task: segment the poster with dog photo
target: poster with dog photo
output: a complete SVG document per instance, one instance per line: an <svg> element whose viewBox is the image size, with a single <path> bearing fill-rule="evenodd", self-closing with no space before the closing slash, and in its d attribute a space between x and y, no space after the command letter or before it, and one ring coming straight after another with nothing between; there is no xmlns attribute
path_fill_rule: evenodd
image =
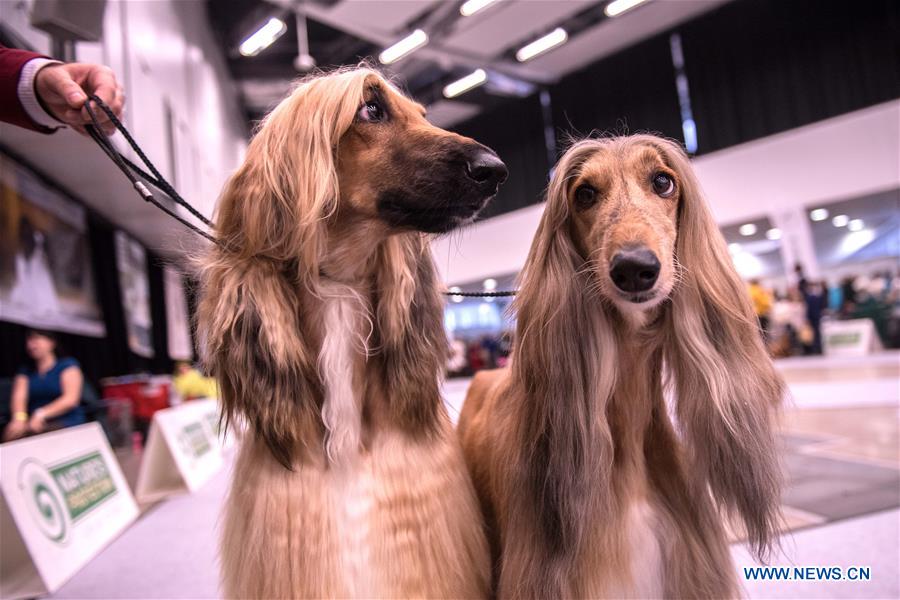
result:
<svg viewBox="0 0 900 600"><path fill-rule="evenodd" d="M125 317L129 349L137 355L149 358L154 356L152 333L152 323L146 253L142 245L122 231L116 231L115 238L117 270L119 274L120 288Z"/></svg>
<svg viewBox="0 0 900 600"><path fill-rule="evenodd" d="M95 292L85 209L45 183L27 168L10 157L0 153L0 319L33 327L97 337L106 335L103 317Z"/></svg>

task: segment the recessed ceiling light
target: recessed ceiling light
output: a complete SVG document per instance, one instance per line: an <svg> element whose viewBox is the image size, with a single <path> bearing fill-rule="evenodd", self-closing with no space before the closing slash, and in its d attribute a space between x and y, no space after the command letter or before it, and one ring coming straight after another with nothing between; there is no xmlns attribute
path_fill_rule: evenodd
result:
<svg viewBox="0 0 900 600"><path fill-rule="evenodd" d="M561 45L567 41L568 35L566 31L562 28L558 27L549 33L519 49L516 53L516 59L520 62L526 62Z"/></svg>
<svg viewBox="0 0 900 600"><path fill-rule="evenodd" d="M748 223L740 226L739 233L744 236L750 236L754 235L757 231L757 226L752 223Z"/></svg>
<svg viewBox="0 0 900 600"><path fill-rule="evenodd" d="M483 288L487 291L492 291L496 289L497 283L496 279L492 278L489 278L483 281Z"/></svg>
<svg viewBox="0 0 900 600"><path fill-rule="evenodd" d="M273 17L268 20L263 26L243 41L239 47L239 52L244 56L254 56L269 46L282 35L284 34L287 28L286 24L280 19Z"/></svg>
<svg viewBox="0 0 900 600"><path fill-rule="evenodd" d="M864 228L864 222L860 219L852 219L847 223L848 230L855 232L860 231Z"/></svg>
<svg viewBox="0 0 900 600"><path fill-rule="evenodd" d="M605 14L610 17L616 17L649 0L614 0L607 5L604 10Z"/></svg>
<svg viewBox="0 0 900 600"><path fill-rule="evenodd" d="M464 298L460 295L452 295L451 300L456 303L462 302ZM462 291L460 287L456 286L453 286L449 288L450 293L458 292Z"/></svg>
<svg viewBox="0 0 900 600"><path fill-rule="evenodd" d="M740 252L742 249L741 245L737 243L731 243L727 245L729 250L732 254Z"/></svg>
<svg viewBox="0 0 900 600"><path fill-rule="evenodd" d="M828 210L824 208L813 209L809 214L811 221L823 221L828 218L829 214Z"/></svg>
<svg viewBox="0 0 900 600"><path fill-rule="evenodd" d="M479 68L467 75L445 86L443 90L443 95L447 98L454 98L475 88L483 84L487 81L487 74L484 70Z"/></svg>
<svg viewBox="0 0 900 600"><path fill-rule="evenodd" d="M409 35L382 51L379 55L379 61L383 64L390 64L394 63L423 46L428 42L428 36L422 29L416 29Z"/></svg>
<svg viewBox="0 0 900 600"><path fill-rule="evenodd" d="M499 0L468 0L462 4L460 8L460 14L467 17L473 15L478 12L497 2Z"/></svg>
<svg viewBox="0 0 900 600"><path fill-rule="evenodd" d="M779 240L782 236L782 231L778 228L771 228L766 231L766 235L767 239L772 240Z"/></svg>
<svg viewBox="0 0 900 600"><path fill-rule="evenodd" d="M843 213L832 218L832 224L836 227L843 227L847 225L849 221L849 217Z"/></svg>

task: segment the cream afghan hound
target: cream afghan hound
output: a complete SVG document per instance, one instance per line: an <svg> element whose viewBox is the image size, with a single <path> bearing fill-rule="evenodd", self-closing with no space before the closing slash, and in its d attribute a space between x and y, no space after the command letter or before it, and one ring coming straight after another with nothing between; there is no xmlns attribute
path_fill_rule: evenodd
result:
<svg viewBox="0 0 900 600"><path fill-rule="evenodd" d="M225 422L246 424L224 515L220 554L225 597L286 598L485 597L490 591L490 563L481 514L459 445L442 403L438 384L448 347L443 327L443 304L426 234L445 232L474 218L506 177L506 167L488 147L428 124L423 110L374 71L360 67L306 79L268 115L249 147L245 161L226 186L217 209L216 228L219 243L203 261L199 321L209 366L220 382Z"/></svg>
<svg viewBox="0 0 900 600"><path fill-rule="evenodd" d="M485 512L500 598L620 597L723 598L740 595L723 525L725 516L739 517L757 554L767 552L779 518L780 475L773 436L774 410L783 397L783 385L763 347L754 314L721 235L703 199L688 158L676 144L653 136L639 135L577 142L562 158L550 183L545 211L527 260L515 305L518 318L510 370L479 373L472 384L461 415L459 429L467 462Z"/></svg>

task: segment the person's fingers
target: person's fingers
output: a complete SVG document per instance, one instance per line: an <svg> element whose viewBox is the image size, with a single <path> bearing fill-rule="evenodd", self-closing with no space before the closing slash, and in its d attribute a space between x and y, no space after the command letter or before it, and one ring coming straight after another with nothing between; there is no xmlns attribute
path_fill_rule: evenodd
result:
<svg viewBox="0 0 900 600"><path fill-rule="evenodd" d="M50 89L61 98L62 98L69 107L76 110L81 109L87 98L87 96L82 88L72 77L64 65L58 68L52 68L48 70L47 77L47 83Z"/></svg>
<svg viewBox="0 0 900 600"><path fill-rule="evenodd" d="M122 107L122 102L118 97L119 86L111 69L104 66L98 66L90 72L87 79L89 90L98 97L110 107L114 114L120 115Z"/></svg>

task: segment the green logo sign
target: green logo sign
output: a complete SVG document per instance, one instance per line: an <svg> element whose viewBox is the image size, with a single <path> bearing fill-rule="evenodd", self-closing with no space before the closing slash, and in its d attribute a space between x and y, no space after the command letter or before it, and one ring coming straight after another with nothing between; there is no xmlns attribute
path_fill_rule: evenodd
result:
<svg viewBox="0 0 900 600"><path fill-rule="evenodd" d="M61 543L65 541L69 530L75 522L116 493L117 489L102 455L97 451L48 467L33 459L25 460L20 468L19 485L25 495L30 511L38 526L50 540Z"/></svg>
<svg viewBox="0 0 900 600"><path fill-rule="evenodd" d="M178 438L184 452L196 458L199 458L211 450L211 446L200 422L194 422L183 427L179 433Z"/></svg>

